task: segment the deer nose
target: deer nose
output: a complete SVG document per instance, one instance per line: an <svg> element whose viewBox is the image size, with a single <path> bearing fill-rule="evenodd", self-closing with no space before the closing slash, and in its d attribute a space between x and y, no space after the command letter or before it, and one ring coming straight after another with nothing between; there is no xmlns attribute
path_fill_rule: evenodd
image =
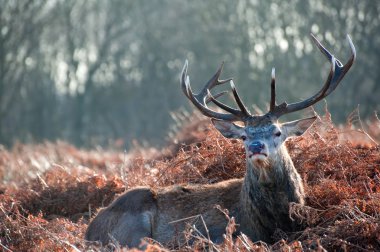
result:
<svg viewBox="0 0 380 252"><path fill-rule="evenodd" d="M256 142L251 143L248 148L250 152L255 153L260 153L264 148L265 147L264 144L258 141L254 141Z"/></svg>

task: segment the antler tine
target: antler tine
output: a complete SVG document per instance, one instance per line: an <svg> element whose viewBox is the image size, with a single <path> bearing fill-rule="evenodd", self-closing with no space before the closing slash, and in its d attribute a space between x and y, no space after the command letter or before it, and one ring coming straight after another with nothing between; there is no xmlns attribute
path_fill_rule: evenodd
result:
<svg viewBox="0 0 380 252"><path fill-rule="evenodd" d="M216 86L219 85L223 84L231 80L232 79L220 80L219 79L219 78L222 72L224 65L224 61L223 61L217 71L214 75L206 84L202 89L200 93L197 95L195 96L199 96L196 98L206 97L206 94L208 94L208 90L210 90Z"/></svg>
<svg viewBox="0 0 380 252"><path fill-rule="evenodd" d="M354 62L356 58L356 51L353 43L349 35L347 33L347 39L350 47L351 53L351 55L349 59L345 65L343 65L337 58L336 61L336 73L332 81L333 82L331 86L325 95L329 95L338 85L350 68ZM316 38L312 33L311 37L313 41L322 53L325 55L328 60L332 60L331 59L333 56Z"/></svg>
<svg viewBox="0 0 380 252"><path fill-rule="evenodd" d="M351 56L347 63L344 65L337 59L317 40L313 34L310 35L313 41L319 49L325 56L330 62L331 66L329 75L326 81L321 90L320 90L314 95L307 99L300 102L289 104L284 103L279 105L280 106L275 106L273 110L271 109L269 113L271 113L278 118L279 117L285 114L301 110L310 106L311 106L329 95L333 91L334 91L345 75L351 67L356 57L356 51L351 39L347 34L347 37L351 51ZM272 107L272 100L271 105ZM272 89L273 92L273 86Z"/></svg>
<svg viewBox="0 0 380 252"><path fill-rule="evenodd" d="M211 95L211 97L208 93L208 97L206 99L206 104L210 103L210 101L211 103L213 99L216 99L226 94L227 93L229 92L227 91L223 91L214 95Z"/></svg>
<svg viewBox="0 0 380 252"><path fill-rule="evenodd" d="M270 107L270 111L274 111L274 110L276 106L276 93L275 88L276 90L275 81L275 68L272 68L271 77L271 94Z"/></svg>
<svg viewBox="0 0 380 252"><path fill-rule="evenodd" d="M346 37L349 43L350 48L351 52L351 55L349 59L345 65L337 70L338 71L342 71L339 73L339 77L336 81L337 85L336 83L335 88L341 80L342 80L345 75L349 70L353 64L356 58L356 50L352 41L349 35L347 33L347 37ZM332 89L330 92L333 91Z"/></svg>
<svg viewBox="0 0 380 252"><path fill-rule="evenodd" d="M230 83L233 94L236 102L241 111L242 115L247 118L250 117L251 117L251 115L243 103L240 97L237 92L236 88L233 81L231 79Z"/></svg>
<svg viewBox="0 0 380 252"><path fill-rule="evenodd" d="M188 91L186 85L187 82L189 82L187 73L188 65L188 60L185 60L185 63L182 70L181 75L181 86L183 93L184 91L185 96L189 98L189 95L187 91Z"/></svg>
<svg viewBox="0 0 380 252"><path fill-rule="evenodd" d="M216 105L226 111L233 114L238 115L243 118L245 117L243 113L242 115L242 111L232 108L229 106L217 100L216 99L210 92L209 90L208 92L208 96L210 100L211 101Z"/></svg>
<svg viewBox="0 0 380 252"><path fill-rule="evenodd" d="M181 77L181 86L184 93L189 99L200 111L200 112L206 116L218 119L229 121L241 121L242 119L240 111L234 109L230 110L223 108L232 114L219 113L208 108L206 104L209 99L215 103L216 99L210 94L209 89L215 87L216 85L223 84L229 80L218 80L219 76L220 76L223 64L218 70L216 74L207 82L205 86L199 94L194 94L191 89L189 77L187 74L188 62L186 59L182 72ZM225 94L223 93L219 93L218 96ZM221 104L219 101L219 105Z"/></svg>

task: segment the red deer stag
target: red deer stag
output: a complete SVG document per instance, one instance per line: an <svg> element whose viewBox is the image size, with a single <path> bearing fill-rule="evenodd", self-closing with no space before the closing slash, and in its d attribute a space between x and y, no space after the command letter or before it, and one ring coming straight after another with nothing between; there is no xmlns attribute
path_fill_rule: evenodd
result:
<svg viewBox="0 0 380 252"><path fill-rule="evenodd" d="M320 101L334 91L354 62L356 55L354 46L349 36L347 37L351 50L351 57L345 65L333 56L312 34L312 40L331 64L330 72L324 85L316 94L302 101L290 104L284 103L277 105L276 101L274 69L272 72L270 110L265 115L252 115L241 100L231 79L227 80L219 80L223 64L197 95L192 92L187 74L188 62L185 63L181 77L181 84L184 94L205 116L210 117L215 127L224 137L241 139L246 149L246 173L244 179L234 179L210 185L189 185L168 187L155 190L147 187L140 187L129 190L118 198L109 206L99 212L89 225L85 236L87 240L100 241L105 244L112 240L131 247L139 246L142 238L149 237L168 246L179 246L184 239L183 231L191 224L207 237L216 242L221 241L226 227L227 221L223 213L213 206L217 205L228 210L229 214L235 217L238 224L238 232L243 232L254 241L272 242L272 235L275 230L292 231L295 225L289 217L289 202L304 203L304 193L302 181L296 170L283 142L289 137L302 135L315 121L316 116L280 124L277 120L283 115L304 109ZM231 82L232 93L239 109L233 108L217 100L220 94L214 96L209 92L213 87ZM210 101L224 111L223 113L213 110L207 106ZM237 126L236 121L243 122L245 126ZM202 220L195 221L194 216L201 216Z"/></svg>

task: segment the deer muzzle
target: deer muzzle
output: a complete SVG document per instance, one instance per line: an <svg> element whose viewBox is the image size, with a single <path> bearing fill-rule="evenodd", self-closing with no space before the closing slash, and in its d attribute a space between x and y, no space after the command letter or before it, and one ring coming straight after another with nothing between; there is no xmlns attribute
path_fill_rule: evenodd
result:
<svg viewBox="0 0 380 252"><path fill-rule="evenodd" d="M248 146L249 158L251 158L257 155L258 156L263 156L267 157L267 153L265 151L265 144L259 141L254 141Z"/></svg>

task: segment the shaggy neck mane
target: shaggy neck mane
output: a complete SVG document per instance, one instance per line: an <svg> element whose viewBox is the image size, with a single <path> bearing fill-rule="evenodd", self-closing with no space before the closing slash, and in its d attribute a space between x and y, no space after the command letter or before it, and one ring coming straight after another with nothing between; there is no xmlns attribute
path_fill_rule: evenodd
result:
<svg viewBox="0 0 380 252"><path fill-rule="evenodd" d="M282 229L283 231L292 230L295 224L289 219L289 202L304 203L304 193L301 179L295 168L291 159L285 147L279 149L279 159L270 162L268 166L262 166L258 167L247 160L247 169L242 188L240 198L240 210L242 214L241 219L242 223L251 223L243 226L252 228L242 228L243 232L249 235L255 240L271 240L272 232L278 228Z"/></svg>

